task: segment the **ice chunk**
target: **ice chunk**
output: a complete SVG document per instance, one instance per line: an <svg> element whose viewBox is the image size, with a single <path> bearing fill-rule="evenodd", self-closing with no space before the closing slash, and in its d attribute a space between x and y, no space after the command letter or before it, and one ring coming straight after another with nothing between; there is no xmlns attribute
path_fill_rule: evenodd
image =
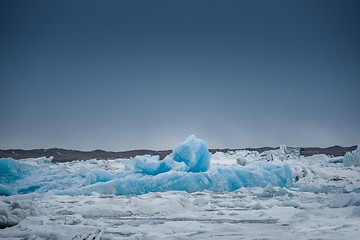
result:
<svg viewBox="0 0 360 240"><path fill-rule="evenodd" d="M16 225L22 220L31 215L32 216L37 215L40 211L36 205L31 201L25 200L21 200L17 201L17 200L6 199L5 201L0 201L0 229L11 227Z"/></svg>
<svg viewBox="0 0 360 240"><path fill-rule="evenodd" d="M12 159L6 158L2 159L0 159L0 183L7 183L12 182L19 178L20 178L19 170L20 172L20 170L18 162Z"/></svg>
<svg viewBox="0 0 360 240"><path fill-rule="evenodd" d="M247 163L247 159L243 157L239 157L236 159L237 163L238 164L242 166L245 166Z"/></svg>
<svg viewBox="0 0 360 240"><path fill-rule="evenodd" d="M134 169L134 171L137 172L144 174L152 175L156 175L160 173L166 172L171 170L171 163L168 161L161 161L159 160L159 156L155 156L145 155L143 156L136 156L133 160L132 158Z"/></svg>
<svg viewBox="0 0 360 240"><path fill-rule="evenodd" d="M96 169L89 171L87 175L85 180L84 185L90 185L99 182L106 182L112 179L112 175L108 171L99 169Z"/></svg>
<svg viewBox="0 0 360 240"><path fill-rule="evenodd" d="M208 170L210 165L210 158L211 156L209 152L205 142L194 135L191 135L182 143L176 146L173 152L162 161L159 160L159 156L149 156L151 155L137 156L131 160L133 161L125 163L126 170L149 175L155 175L173 170L177 171L198 172L203 172Z"/></svg>
<svg viewBox="0 0 360 240"><path fill-rule="evenodd" d="M137 156L130 160L124 162L125 164L125 170L131 172L144 174L149 175L155 175L173 170L178 171L186 171L189 169L184 162L177 162L173 160L170 156L164 157L166 158L161 161L159 160L159 156L156 156L144 155L142 156Z"/></svg>
<svg viewBox="0 0 360 240"><path fill-rule="evenodd" d="M4 159L0 159L0 184L11 183L21 178L25 175L29 174L31 170L36 168L32 166L15 160L11 158L2 158Z"/></svg>
<svg viewBox="0 0 360 240"><path fill-rule="evenodd" d="M283 196L287 195L289 196L293 196L292 193L288 192L285 188L275 187L274 187L270 184L268 184L262 191L258 196L262 198L269 198L277 196Z"/></svg>
<svg viewBox="0 0 360 240"><path fill-rule="evenodd" d="M55 189L68 189L68 188L78 184L83 181L83 177L78 174L73 175L64 169L56 169L52 168L47 164L33 165L33 161L29 164L25 162L16 160L9 158L0 159L0 191L1 195L24 194L34 192L46 192Z"/></svg>
<svg viewBox="0 0 360 240"><path fill-rule="evenodd" d="M255 151L243 150L237 150L237 151L219 152L217 152L213 154L211 159L211 163L213 166L218 165L226 165L224 166L230 165L234 165L236 164L244 166L253 162L260 159L260 155L259 152Z"/></svg>
<svg viewBox="0 0 360 240"><path fill-rule="evenodd" d="M260 154L260 160L273 161L282 161L290 159L296 159L300 158L300 148L298 147L289 147L285 145L280 145L279 149L265 151Z"/></svg>
<svg viewBox="0 0 360 240"><path fill-rule="evenodd" d="M211 156L209 152L205 142L201 139L197 138L195 135L191 135L181 144L177 145L174 150L171 156L175 161L179 162L183 162L189 167L188 172L204 172L208 170L210 166L210 158Z"/></svg>
<svg viewBox="0 0 360 240"><path fill-rule="evenodd" d="M343 159L343 165L347 167L352 166L360 166L360 145L358 145L357 149L350 153L351 152L346 153Z"/></svg>

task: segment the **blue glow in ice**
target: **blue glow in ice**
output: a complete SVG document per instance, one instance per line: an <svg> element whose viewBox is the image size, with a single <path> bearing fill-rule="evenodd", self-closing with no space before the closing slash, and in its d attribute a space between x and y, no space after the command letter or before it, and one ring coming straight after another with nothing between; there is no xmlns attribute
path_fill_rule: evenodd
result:
<svg viewBox="0 0 360 240"><path fill-rule="evenodd" d="M21 178L25 175L29 174L30 172L33 168L32 166L15 160L11 158L2 158L4 159L0 159L0 184L11 183L12 183Z"/></svg>
<svg viewBox="0 0 360 240"><path fill-rule="evenodd" d="M112 178L112 176L110 172L105 170L99 169L95 169L90 171L89 171L86 176L86 178L84 182L84 185L90 185L99 182L106 182L111 180Z"/></svg>
<svg viewBox="0 0 360 240"><path fill-rule="evenodd" d="M205 142L201 139L197 138L195 135L191 135L181 144L177 145L171 156L175 161L180 162L184 162L188 167L188 172L204 172L208 170L210 166L210 158L211 156L209 152Z"/></svg>
<svg viewBox="0 0 360 240"><path fill-rule="evenodd" d="M24 194L32 192L42 193L52 191L58 194L79 195L88 195L95 191L104 194L126 195L131 194L141 194L151 192L161 192L174 190L192 192L208 190L219 192L224 191L233 191L242 187L264 187L269 184L281 187L291 187L292 179L290 167L285 164L278 165L266 162L257 162L243 166L228 166L209 169L211 156L204 141L192 135L176 147L172 153L160 161L158 156L137 156L125 163L125 171L109 171L111 170L81 168L77 171L70 171L65 167L52 168L47 162L41 161L36 165L31 165L24 162L11 159L0 159L0 195Z"/></svg>
<svg viewBox="0 0 360 240"><path fill-rule="evenodd" d="M107 182L99 183L69 191L62 191L61 194L72 195L88 195L95 191L104 194L126 195L131 194L142 194L150 192L160 192L176 190L181 191L194 192L208 190L217 192L228 191L233 191L242 187L266 187L269 183L274 186L287 187L291 187L291 171L289 165L278 165L265 162L259 162L244 167L236 166L221 167L212 169L206 172L192 173L171 170L167 172L156 175L144 175L140 176L131 174L125 177L112 180Z"/></svg>
<svg viewBox="0 0 360 240"><path fill-rule="evenodd" d="M2 158L4 159L0 159L0 195L11 195L15 193L16 193L15 186L19 184L15 183L19 181L23 178L30 174L34 167L32 166L19 161L17 161L11 158Z"/></svg>
<svg viewBox="0 0 360 240"><path fill-rule="evenodd" d="M53 169L48 167L50 162L45 158L38 161L37 165L28 164L26 161L19 161L9 158L0 159L0 195L24 194L34 192L47 192L51 190L62 190L67 189L76 185L81 181L84 181L80 174L74 174L70 173L64 169Z"/></svg>
<svg viewBox="0 0 360 240"><path fill-rule="evenodd" d="M137 156L131 160L131 162L127 163L127 169L131 171L148 175L156 175L162 173L167 172L171 170L193 172L204 172L208 170L210 165L210 159L211 155L209 152L205 142L201 139L197 138L195 135L191 135L182 143L176 146L173 152L169 155L163 160L159 162L159 156L151 156L147 155L141 156Z"/></svg>

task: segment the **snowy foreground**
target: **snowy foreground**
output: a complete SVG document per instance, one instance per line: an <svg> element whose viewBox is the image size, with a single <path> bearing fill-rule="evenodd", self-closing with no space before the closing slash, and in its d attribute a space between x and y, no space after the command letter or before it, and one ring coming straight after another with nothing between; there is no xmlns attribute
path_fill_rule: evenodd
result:
<svg viewBox="0 0 360 240"><path fill-rule="evenodd" d="M191 136L183 143L178 145L170 155L160 162L157 156L140 156L130 159L77 161L65 163L52 164L51 159L43 158L17 161L12 159L0 159L0 239L181 239L358 239L360 232L360 148L342 157L332 157L324 155L316 155L309 157L300 157L298 149L285 147L260 154L253 151L240 151L225 153L218 152L211 156L204 141Z"/></svg>

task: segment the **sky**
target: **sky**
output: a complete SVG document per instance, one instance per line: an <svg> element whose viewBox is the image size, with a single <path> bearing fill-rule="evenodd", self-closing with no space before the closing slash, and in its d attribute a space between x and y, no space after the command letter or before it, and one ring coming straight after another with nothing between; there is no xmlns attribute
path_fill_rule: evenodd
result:
<svg viewBox="0 0 360 240"><path fill-rule="evenodd" d="M2 0L0 7L0 149L20 148L25 149L57 147L84 150L102 149L115 151L135 149L170 149L192 134L204 139L210 148L237 148L286 145L291 146L309 146L356 145L360 143L360 2L347 0L261 1L201 0L161 1L91 1L24 1Z"/></svg>

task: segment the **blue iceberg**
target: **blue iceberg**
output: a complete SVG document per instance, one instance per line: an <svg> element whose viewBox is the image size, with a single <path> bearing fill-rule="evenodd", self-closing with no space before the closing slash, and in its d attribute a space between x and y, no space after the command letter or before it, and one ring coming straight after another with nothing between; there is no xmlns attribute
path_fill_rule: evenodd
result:
<svg viewBox="0 0 360 240"><path fill-rule="evenodd" d="M290 166L286 165L278 165L265 162L258 162L244 167L238 166L218 167L205 172L196 173L170 170L170 171L156 175L140 175L132 174L125 177L116 179L106 182L99 182L95 184L72 190L67 190L59 192L60 194L73 195L89 195L93 192L97 192L103 194L126 195L133 194L142 194L150 192L181 191L194 192L208 190L217 192L234 191L242 187L265 187L269 184L281 187L291 187L292 179Z"/></svg>
<svg viewBox="0 0 360 240"><path fill-rule="evenodd" d="M242 187L264 187L269 184L281 187L291 187L292 182L291 169L287 164L274 164L267 162L257 162L243 166L227 166L210 168L211 155L204 141L192 135L182 143L176 146L173 152L162 160L157 156L144 155L125 161L125 171L119 172L101 169L88 169L82 168L78 171L67 171L65 167L61 168L52 168L46 161L37 166L31 165L24 162L11 159L0 159L0 195L24 194L32 192L42 193L52 191L57 194L78 195L88 195L94 192L105 194L125 195L132 194L142 194L150 192L181 191L194 192L208 190L217 192L237 190Z"/></svg>
<svg viewBox="0 0 360 240"><path fill-rule="evenodd" d="M194 172L204 172L208 170L210 166L210 161L211 155L208 150L206 143L201 139L197 138L195 135L191 135L182 143L176 146L174 150L170 155L166 156L164 160L159 161L159 156L151 156L147 155L141 156L137 156L129 162L127 164L127 170L128 170L148 175L155 175L173 170L179 171Z"/></svg>
<svg viewBox="0 0 360 240"><path fill-rule="evenodd" d="M188 172L204 172L208 170L210 166L210 160L211 156L208 150L206 143L202 139L198 139L195 135L191 135L183 143L176 146L173 152L170 157L177 162L182 162L186 164L188 168Z"/></svg>

